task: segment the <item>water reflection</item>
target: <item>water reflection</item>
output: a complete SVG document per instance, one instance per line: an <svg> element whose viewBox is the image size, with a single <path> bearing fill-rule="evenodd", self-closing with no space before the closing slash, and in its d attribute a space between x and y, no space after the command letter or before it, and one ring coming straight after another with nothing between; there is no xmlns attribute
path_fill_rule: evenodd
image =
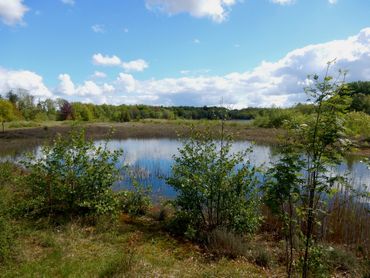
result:
<svg viewBox="0 0 370 278"><path fill-rule="evenodd" d="M173 156L178 154L178 150L182 145L181 141L173 139L160 139L135 139L113 140L108 143L108 148L112 150L124 149L121 161L129 167L134 174L137 181L145 185L152 187L153 195L158 196L173 197L175 193L172 188L166 185L164 178L168 177L171 171L171 167L173 163ZM352 185L353 183L358 189L364 185L370 186L370 171L367 166L360 162L360 158L351 156L347 163L345 163L332 170L332 174L338 172L342 174L347 173ZM250 158L251 162L255 165L267 168L276 157L276 151L273 147L265 145L254 145ZM250 147L251 143L248 141L238 141L233 144L232 151L240 151ZM130 176L125 175L123 181L115 185L114 189L117 190L129 187L131 182ZM19 161L23 157L20 155L0 155L1 160L6 160ZM40 153L40 147L36 147L32 150L36 153L36 155ZM102 144L104 141L96 141L96 144Z"/></svg>

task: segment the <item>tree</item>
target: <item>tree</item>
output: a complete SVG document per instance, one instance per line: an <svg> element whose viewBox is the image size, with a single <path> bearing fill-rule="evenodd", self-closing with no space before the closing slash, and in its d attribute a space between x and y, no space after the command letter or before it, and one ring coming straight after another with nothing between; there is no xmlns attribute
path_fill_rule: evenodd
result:
<svg viewBox="0 0 370 278"><path fill-rule="evenodd" d="M254 232L260 223L259 204L259 198L257 194L257 188L258 180L257 176L258 170L246 158L250 150L235 153L231 152L231 139L225 138L222 130L220 141L213 140L209 132L200 133L193 131L192 137L186 141L178 156L174 158L175 162L172 168L172 175L166 182L177 191L178 195L174 203L177 209L177 218L187 220L186 234L190 236L209 234L217 228L224 228L237 233L243 233Z"/></svg>
<svg viewBox="0 0 370 278"><path fill-rule="evenodd" d="M5 129L5 122L7 122L12 120L15 118L14 113L14 108L11 102L6 100L0 99L0 121L2 124L2 130L4 133Z"/></svg>
<svg viewBox="0 0 370 278"><path fill-rule="evenodd" d="M72 116L73 111L72 106L68 101L64 100L63 100L61 101L60 102L60 111L59 109L60 119L63 120L71 120L73 116Z"/></svg>
<svg viewBox="0 0 370 278"><path fill-rule="evenodd" d="M6 94L6 98L15 106L17 105L19 99L17 94L15 93L11 90L12 91L10 91Z"/></svg>
<svg viewBox="0 0 370 278"><path fill-rule="evenodd" d="M323 194L329 193L332 185L336 178L328 177L328 167L337 165L342 161L344 153L349 146L349 142L345 139L344 116L350 104L350 99L348 95L348 87L345 83L346 72L340 71L338 77L335 79L329 75L329 70L332 63L329 61L326 73L322 81L318 75L309 76L312 82L305 90L310 99L313 104L313 112L307 118L303 124L292 124L289 135L293 141L292 146L295 152L302 154L305 158L303 168L305 175L301 194L302 206L300 217L302 217L304 225L304 254L302 262L302 277L307 278L310 270L310 251L313 244L313 235L320 204L323 202ZM298 170L297 168L292 174Z"/></svg>
<svg viewBox="0 0 370 278"><path fill-rule="evenodd" d="M72 116L73 120L76 120L89 121L93 119L93 115L88 106L85 105L81 103L73 103L72 106Z"/></svg>
<svg viewBox="0 0 370 278"><path fill-rule="evenodd" d="M293 147L287 142L286 142L280 158L268 172L267 181L264 186L265 196L265 202L272 212L274 214L278 216L283 224L283 232L286 245L285 254L286 252L286 269L288 277L292 277L294 258L294 252L295 246L294 239L296 235L297 217L296 210L300 203L301 191L301 186L304 181L301 173L304 166L304 162L301 157L301 154L295 151Z"/></svg>

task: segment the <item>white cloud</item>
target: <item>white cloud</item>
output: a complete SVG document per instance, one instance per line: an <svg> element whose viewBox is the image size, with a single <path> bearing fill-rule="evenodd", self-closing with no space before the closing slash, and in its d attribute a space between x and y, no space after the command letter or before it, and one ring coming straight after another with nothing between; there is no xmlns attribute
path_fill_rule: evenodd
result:
<svg viewBox="0 0 370 278"><path fill-rule="evenodd" d="M26 12L29 11L29 8L23 4L23 0L0 0L0 18L3 23L7 25L15 25L19 23L22 23L23 18Z"/></svg>
<svg viewBox="0 0 370 278"><path fill-rule="evenodd" d="M91 27L93 31L93 32L98 33L104 33L105 31L104 25L96 24Z"/></svg>
<svg viewBox="0 0 370 278"><path fill-rule="evenodd" d="M47 88L43 82L43 78L39 75L35 73L30 71L20 70L18 71L8 70L0 68L0 94L4 94L11 90L22 89L27 90L31 94L38 97L43 98L52 96L52 94L48 88Z"/></svg>
<svg viewBox="0 0 370 278"><path fill-rule="evenodd" d="M282 5L286 5L291 4L295 2L295 0L271 0L271 2L277 4ZM333 0L328 0L331 1Z"/></svg>
<svg viewBox="0 0 370 278"><path fill-rule="evenodd" d="M236 3L236 0L146 0L146 5L148 9L153 10L158 10L167 14L172 15L180 13L188 13L192 16L200 18L205 17L211 18L214 22L220 22L224 21L227 17L229 8Z"/></svg>
<svg viewBox="0 0 370 278"><path fill-rule="evenodd" d="M338 0L329 0L327 1L331 4L337 4Z"/></svg>
<svg viewBox="0 0 370 278"><path fill-rule="evenodd" d="M193 40L193 43L198 44L200 44L200 40L196 38L196 39Z"/></svg>
<svg viewBox="0 0 370 278"><path fill-rule="evenodd" d="M61 0L62 3L65 4L73 6L75 4L75 0Z"/></svg>
<svg viewBox="0 0 370 278"><path fill-rule="evenodd" d="M75 94L75 86L71 79L71 77L67 74L60 74L58 78L60 82L59 85L57 89L57 93L59 94L71 96Z"/></svg>
<svg viewBox="0 0 370 278"><path fill-rule="evenodd" d="M130 93L135 91L136 89L136 84L137 82L132 75L124 73L120 73L118 77L116 82L117 90Z"/></svg>
<svg viewBox="0 0 370 278"><path fill-rule="evenodd" d="M128 62L124 62L122 63L122 67L124 68L126 72L140 72L144 70L149 67L148 63L145 60L141 59L137 59L139 60L135 60Z"/></svg>
<svg viewBox="0 0 370 278"><path fill-rule="evenodd" d="M291 51L279 60L274 62L263 61L259 66L250 71L242 72L234 72L224 75L215 76L205 75L205 72L184 70L182 74L192 74L192 76L185 76L177 78L170 78L141 80L135 79L133 75L121 72L113 82L102 84L98 84L90 80L75 85L68 74L59 75L60 83L58 88L54 91L55 95L68 96L70 100L89 101L97 103L128 104L141 103L155 105L218 105L223 97L225 105L237 108L251 106L288 106L300 102L307 100L302 88L308 84L307 74L316 73L322 75L326 62L337 58L337 62L332 72L339 68L349 70L348 81L370 80L370 28L366 28L356 35L343 40L337 40L320 44L311 45ZM49 92L43 83L41 77L33 73L23 71L15 72L0 70L0 87L3 92L10 88L19 87L32 88L34 93Z"/></svg>
<svg viewBox="0 0 370 278"><path fill-rule="evenodd" d="M95 65L108 66L118 66L122 63L120 58L114 55L115 56L105 56L99 53L93 55L93 62Z"/></svg>
<svg viewBox="0 0 370 278"><path fill-rule="evenodd" d="M245 72L236 72L221 76L205 76L201 72L199 76L143 80L137 80L132 75L121 73L116 81L112 84L115 88L114 99L107 99L115 103L139 103L169 105L218 105L222 96L226 105L235 107L258 106L287 106L307 100L302 88L307 84L307 74L314 73L322 74L327 61L337 58L337 62L333 70L341 68L349 70L348 80L370 80L370 72L369 68L370 60L370 27L361 31L358 35L350 37L344 40L338 40L321 44L311 45L292 51L276 62L263 62L253 70ZM183 71L185 75L191 71Z"/></svg>
<svg viewBox="0 0 370 278"><path fill-rule="evenodd" d="M119 66L123 68L126 72L139 72L144 71L147 67L148 69L149 65L145 60L141 59L134 60L126 62L121 60L118 56L112 55L114 56L105 56L99 53L98 54L94 54L92 59L94 64L96 65L105 66Z"/></svg>
<svg viewBox="0 0 370 278"><path fill-rule="evenodd" d="M103 72L97 71L96 70L92 76L94 78L105 78L108 76Z"/></svg>
<svg viewBox="0 0 370 278"><path fill-rule="evenodd" d="M55 92L58 95L66 96L89 97L98 97L102 96L106 93L110 93L114 91L114 86L104 83L102 86L97 84L93 81L89 80L85 81L82 85L75 85L71 79L70 74L60 74L59 79L60 83Z"/></svg>

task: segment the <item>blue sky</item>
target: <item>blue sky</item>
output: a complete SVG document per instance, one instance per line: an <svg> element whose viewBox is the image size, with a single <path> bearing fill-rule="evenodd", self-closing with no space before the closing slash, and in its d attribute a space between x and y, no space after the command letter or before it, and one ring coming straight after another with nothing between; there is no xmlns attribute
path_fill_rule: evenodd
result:
<svg viewBox="0 0 370 278"><path fill-rule="evenodd" d="M337 58L337 67L348 69L352 80L370 80L370 1L366 0L197 0L39 0L0 0L0 93L12 89L21 87L40 97L61 97L71 100L99 103L140 103L160 105L217 105L222 97L227 100L227 104L234 107L257 106L287 106L305 100L301 90L307 82L305 75L321 71L329 59Z"/></svg>

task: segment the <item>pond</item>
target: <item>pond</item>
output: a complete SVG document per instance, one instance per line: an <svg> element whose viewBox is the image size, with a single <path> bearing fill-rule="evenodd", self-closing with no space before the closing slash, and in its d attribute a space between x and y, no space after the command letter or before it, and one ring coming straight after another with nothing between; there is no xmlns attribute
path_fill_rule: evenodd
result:
<svg viewBox="0 0 370 278"><path fill-rule="evenodd" d="M173 156L178 154L178 150L182 145L182 141L174 139L154 138L150 139L135 139L113 140L108 143L108 147L112 150L123 149L124 151L121 160L125 164L131 169L134 174L137 181L152 188L153 196L170 198L176 195L173 189L166 185L165 178L170 175L173 162ZM364 190L364 186L370 186L370 171L366 165L361 162L361 157L355 156L349 156L345 162L330 171L333 173L347 174L351 184L358 188ZM253 164L259 166L266 168L276 159L277 151L273 146L266 145L254 144L253 151L250 155L250 159ZM244 150L252 145L250 141L238 141L233 144L232 151L237 151ZM1 160L19 161L23 156L19 153L11 155L0 154ZM124 180L115 186L115 190L130 187L130 179L126 175ZM37 153L41 150L39 146L34 146L31 150ZM96 141L96 144L100 144L104 141ZM30 151L30 149L25 149L25 151Z"/></svg>

